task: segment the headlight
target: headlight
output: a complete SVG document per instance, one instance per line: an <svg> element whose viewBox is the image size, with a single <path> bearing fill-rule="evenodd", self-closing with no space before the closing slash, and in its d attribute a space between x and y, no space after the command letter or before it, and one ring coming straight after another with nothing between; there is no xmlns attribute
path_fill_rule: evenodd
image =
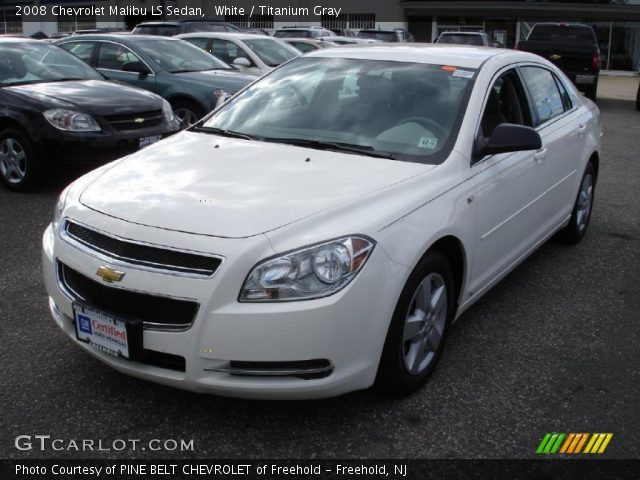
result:
<svg viewBox="0 0 640 480"><path fill-rule="evenodd" d="M359 272L370 255L375 244L373 240L360 236L349 236L287 253L260 263L253 268L246 280L239 297L240 302L255 302L312 299L330 295L344 288Z"/></svg>
<svg viewBox="0 0 640 480"><path fill-rule="evenodd" d="M173 109L169 102L167 100L163 99L162 108L165 119L168 123L172 122L175 118Z"/></svg>
<svg viewBox="0 0 640 480"><path fill-rule="evenodd" d="M63 190L58 199L54 208L53 218L52 225L54 232L57 232L58 228L67 200L67 196L69 191L69 186Z"/></svg>
<svg viewBox="0 0 640 480"><path fill-rule="evenodd" d="M44 116L51 125L58 129L65 131L87 132L100 131L100 127L92 116L77 111L64 109L52 109L44 112Z"/></svg>

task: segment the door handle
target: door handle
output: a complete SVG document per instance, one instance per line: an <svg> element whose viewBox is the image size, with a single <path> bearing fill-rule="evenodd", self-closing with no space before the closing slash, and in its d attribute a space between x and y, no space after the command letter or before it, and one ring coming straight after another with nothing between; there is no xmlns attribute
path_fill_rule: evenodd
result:
<svg viewBox="0 0 640 480"><path fill-rule="evenodd" d="M534 153L534 160L538 163L542 163L546 157L547 152L547 148L542 148Z"/></svg>
<svg viewBox="0 0 640 480"><path fill-rule="evenodd" d="M584 124L580 124L576 130L581 137L585 132L587 128L588 127Z"/></svg>

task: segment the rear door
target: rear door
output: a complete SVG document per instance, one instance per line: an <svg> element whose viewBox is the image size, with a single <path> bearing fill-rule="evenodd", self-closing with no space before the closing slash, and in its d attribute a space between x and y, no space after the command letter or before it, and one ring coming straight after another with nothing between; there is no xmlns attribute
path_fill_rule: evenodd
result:
<svg viewBox="0 0 640 480"><path fill-rule="evenodd" d="M546 229L552 229L570 215L573 204L573 193L576 185L582 150L583 138L586 132L587 126L581 122L579 106L574 104L565 87L555 73L541 65L524 65L519 68L533 108L533 125L541 136L543 148L538 155L538 160L544 167L546 188L543 202L546 214Z"/></svg>

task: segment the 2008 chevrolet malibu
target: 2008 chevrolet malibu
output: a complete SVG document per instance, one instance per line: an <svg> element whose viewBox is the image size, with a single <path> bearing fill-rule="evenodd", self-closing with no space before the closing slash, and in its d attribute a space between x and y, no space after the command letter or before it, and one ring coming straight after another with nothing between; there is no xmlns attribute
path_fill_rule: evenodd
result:
<svg viewBox="0 0 640 480"><path fill-rule="evenodd" d="M479 47L375 45L319 51L291 61L244 89L194 127L90 173L71 184L60 197L43 240L43 262L50 309L57 325L78 345L108 365L128 374L184 389L255 398L307 398L332 396L376 385L390 393L407 394L423 385L440 357L451 323L541 244L554 235L576 244L585 235L591 214L600 158L600 121L598 107L578 93L561 71L546 60L528 53Z"/></svg>

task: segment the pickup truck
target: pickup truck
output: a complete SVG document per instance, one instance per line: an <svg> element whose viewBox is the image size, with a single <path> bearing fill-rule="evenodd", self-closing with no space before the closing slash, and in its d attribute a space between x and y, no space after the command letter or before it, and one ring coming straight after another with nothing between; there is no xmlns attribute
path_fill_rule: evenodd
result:
<svg viewBox="0 0 640 480"><path fill-rule="evenodd" d="M589 99L595 101L601 62L600 52L596 36L591 26L578 23L537 23L532 28L526 40L518 43L517 49L537 54L556 64L585 95Z"/></svg>
<svg viewBox="0 0 640 480"><path fill-rule="evenodd" d="M447 44L468 45L492 47L494 44L489 38L487 34L483 32L469 32L448 31L441 33L435 43L440 44Z"/></svg>

